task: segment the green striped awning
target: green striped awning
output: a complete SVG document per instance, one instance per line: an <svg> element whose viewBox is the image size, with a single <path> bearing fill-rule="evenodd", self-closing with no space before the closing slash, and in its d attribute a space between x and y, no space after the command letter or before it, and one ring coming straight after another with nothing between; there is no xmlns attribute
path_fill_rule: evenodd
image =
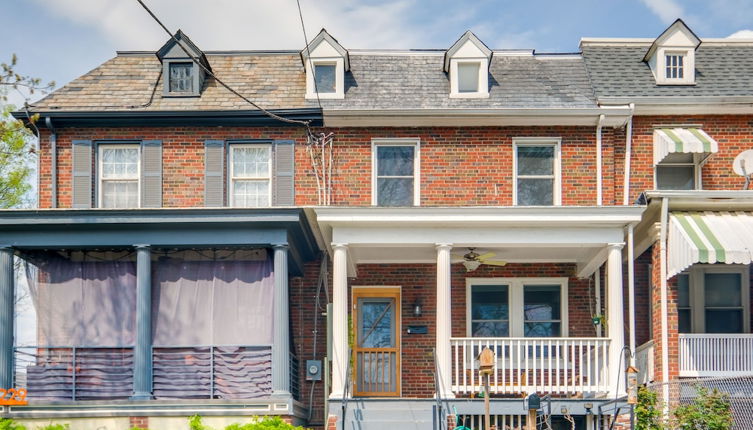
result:
<svg viewBox="0 0 753 430"><path fill-rule="evenodd" d="M709 154L718 152L718 143L700 128L662 128L654 130L654 164L659 164L669 153L694 153Z"/></svg>
<svg viewBox="0 0 753 430"><path fill-rule="evenodd" d="M668 277L672 277L694 264L703 263L750 264L753 259L753 212L672 212L670 216L670 220L668 228L667 263Z"/></svg>

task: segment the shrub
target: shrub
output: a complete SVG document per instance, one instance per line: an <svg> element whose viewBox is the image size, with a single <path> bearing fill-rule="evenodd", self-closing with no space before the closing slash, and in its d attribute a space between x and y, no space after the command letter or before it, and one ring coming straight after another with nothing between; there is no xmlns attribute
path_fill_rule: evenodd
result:
<svg viewBox="0 0 753 430"><path fill-rule="evenodd" d="M278 416L274 416L272 417L254 417L253 422L245 424L232 424L224 429L226 430L304 430L303 427L298 426L294 426L284 421Z"/></svg>
<svg viewBox="0 0 753 430"><path fill-rule="evenodd" d="M689 430L726 430L731 428L733 421L730 402L728 394L715 389L710 391L706 388L701 386L696 386L697 397L689 404L680 406L674 410L674 416L678 429Z"/></svg>
<svg viewBox="0 0 753 430"><path fill-rule="evenodd" d="M635 406L635 426L636 430L663 430L665 427L662 418L662 411L657 406L657 394L653 391L645 387L640 387L638 391L638 402Z"/></svg>
<svg viewBox="0 0 753 430"><path fill-rule="evenodd" d="M5 418L0 418L0 430L26 430L26 427L18 423L17 423L11 419Z"/></svg>
<svg viewBox="0 0 753 430"><path fill-rule="evenodd" d="M69 430L70 426L67 424L52 424L52 423L42 427L40 427L36 430Z"/></svg>

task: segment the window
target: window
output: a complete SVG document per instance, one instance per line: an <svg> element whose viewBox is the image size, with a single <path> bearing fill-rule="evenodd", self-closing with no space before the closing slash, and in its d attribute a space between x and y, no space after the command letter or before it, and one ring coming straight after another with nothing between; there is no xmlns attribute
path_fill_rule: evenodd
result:
<svg viewBox="0 0 753 430"><path fill-rule="evenodd" d="M373 146L373 167L372 204L379 206L409 206L418 205L419 197L418 175L419 169L418 143L407 144L402 141L393 141L391 142L375 142Z"/></svg>
<svg viewBox="0 0 753 430"><path fill-rule="evenodd" d="M457 68L458 72L458 93L474 93L479 91L479 75L480 63L476 62L463 62L458 64Z"/></svg>
<svg viewBox="0 0 753 430"><path fill-rule="evenodd" d="M669 80L672 79L684 79L684 60L685 56L680 54L666 54L665 57L665 78Z"/></svg>
<svg viewBox="0 0 753 430"><path fill-rule="evenodd" d="M316 64L314 67L315 71L314 73L315 77L316 89L319 93L336 93L336 64Z"/></svg>
<svg viewBox="0 0 753 430"><path fill-rule="evenodd" d="M558 337L567 335L567 278L467 278L467 299L468 303L467 316L468 325L467 330L468 336L477 337Z"/></svg>
<svg viewBox="0 0 753 430"><path fill-rule="evenodd" d="M695 265L687 273L679 274L677 280L679 329L679 333L745 333L749 331L749 278L747 267L733 267L710 265Z"/></svg>
<svg viewBox="0 0 753 430"><path fill-rule="evenodd" d="M670 153L660 163L656 165L656 189L661 190L691 190L698 189L698 166L695 155L691 153Z"/></svg>
<svg viewBox="0 0 753 430"><path fill-rule="evenodd" d="M265 207L271 205L271 144L231 144L230 149L229 176L231 206L242 207Z"/></svg>
<svg viewBox="0 0 753 430"><path fill-rule="evenodd" d="M125 144L99 145L99 207L108 208L139 208L140 184L140 150L139 145Z"/></svg>
<svg viewBox="0 0 753 430"><path fill-rule="evenodd" d="M559 143L516 143L514 145L514 204L521 206L548 206L560 204L560 183L559 160L560 156Z"/></svg>
<svg viewBox="0 0 753 430"><path fill-rule="evenodd" d="M183 93L192 94L195 92L194 88L193 63L187 62L171 62L169 65L169 93Z"/></svg>

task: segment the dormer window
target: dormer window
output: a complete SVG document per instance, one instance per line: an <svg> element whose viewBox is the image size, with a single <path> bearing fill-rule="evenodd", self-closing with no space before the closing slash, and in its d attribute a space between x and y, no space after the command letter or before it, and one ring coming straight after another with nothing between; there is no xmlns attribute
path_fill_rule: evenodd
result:
<svg viewBox="0 0 753 430"><path fill-rule="evenodd" d="M694 54L701 41L682 21L678 19L654 41L644 57L644 61L648 63L658 85L693 85L695 81L695 69Z"/></svg>
<svg viewBox="0 0 753 430"><path fill-rule="evenodd" d="M157 51L156 55L162 64L163 88L163 97L193 97L200 96L203 85L207 75L207 71L212 71L205 54L184 34L179 30L175 35L175 39L171 38Z"/></svg>
<svg viewBox="0 0 753 430"><path fill-rule="evenodd" d="M300 54L303 62L306 75L306 99L312 100L321 99L342 99L345 95L345 74L349 69L349 56L347 51L331 36L323 29Z"/></svg>
<svg viewBox="0 0 753 430"><path fill-rule="evenodd" d="M488 71L492 55L492 51L487 47L472 33L468 31L445 53L444 69L450 79L450 98L484 98L489 97L488 84Z"/></svg>
<svg viewBox="0 0 753 430"><path fill-rule="evenodd" d="M168 64L169 72L169 93L178 93L185 94L194 92L193 79L193 72L194 64L189 62L172 62Z"/></svg>

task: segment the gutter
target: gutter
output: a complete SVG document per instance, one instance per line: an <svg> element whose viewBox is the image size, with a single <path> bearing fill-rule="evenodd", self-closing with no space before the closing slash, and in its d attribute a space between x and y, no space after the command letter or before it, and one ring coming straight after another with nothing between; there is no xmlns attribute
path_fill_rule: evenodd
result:
<svg viewBox="0 0 753 430"><path fill-rule="evenodd" d="M57 146L56 148L57 140L57 132L50 117L45 117L45 126L51 131L50 140L51 170L51 208L57 208ZM41 168L41 137L40 139L39 146L40 150L37 156L37 189L39 194L41 183L40 166ZM39 202L37 202L37 206L39 206Z"/></svg>
<svg viewBox="0 0 753 430"><path fill-rule="evenodd" d="M632 114L632 110L622 106L616 107L574 108L499 108L477 109L439 108L381 109L328 109L323 112L325 116L371 116L375 115L390 116L433 116L444 115L462 117L486 117L509 116L571 116L576 117L606 115L623 115L627 116Z"/></svg>

